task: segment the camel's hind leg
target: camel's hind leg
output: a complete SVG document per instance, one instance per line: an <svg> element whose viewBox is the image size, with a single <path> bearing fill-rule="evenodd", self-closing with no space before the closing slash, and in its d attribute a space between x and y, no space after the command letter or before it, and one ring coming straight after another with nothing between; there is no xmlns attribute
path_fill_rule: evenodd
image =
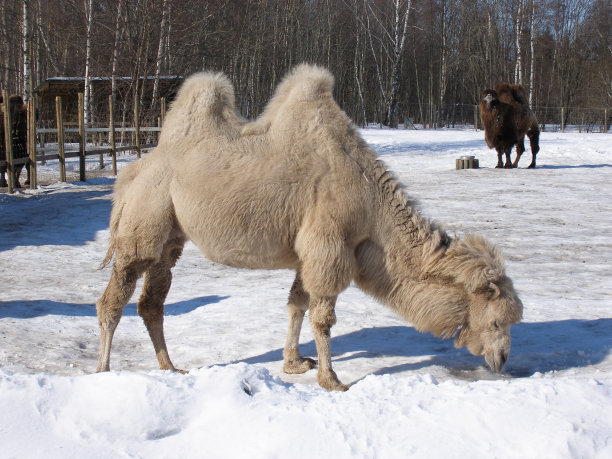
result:
<svg viewBox="0 0 612 459"><path fill-rule="evenodd" d="M110 353L113 336L122 314L123 309L133 294L137 280L140 277L146 266L146 262L142 261L138 261L125 265L115 262L109 283L101 298L97 302L96 306L101 332L97 372L109 371L110 367Z"/></svg>
<svg viewBox="0 0 612 459"><path fill-rule="evenodd" d="M290 374L298 374L303 373L315 367L315 360L308 358L303 358L299 352L299 337L306 309L308 308L309 296L304 290L299 271L298 271L290 292L288 304L289 320L289 328L286 343L283 352L284 361L283 372Z"/></svg>
<svg viewBox="0 0 612 459"><path fill-rule="evenodd" d="M529 168L536 168L536 157L539 150L539 139L540 131L537 123L527 132L530 142L530 146L532 154L532 161L528 167Z"/></svg>
<svg viewBox="0 0 612 459"><path fill-rule="evenodd" d="M181 255L185 241L181 239L176 239L166 243L160 261L149 268L145 274L145 278L142 293L138 302L138 314L142 317L154 346L160 369L167 369L175 371L182 371L176 369L172 363L168 354L163 328L164 302L170 288L172 279L171 269Z"/></svg>

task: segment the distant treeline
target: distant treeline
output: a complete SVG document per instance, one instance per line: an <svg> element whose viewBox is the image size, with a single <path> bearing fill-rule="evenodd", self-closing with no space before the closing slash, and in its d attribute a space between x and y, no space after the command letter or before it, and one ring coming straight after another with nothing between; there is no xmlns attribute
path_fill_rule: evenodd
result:
<svg viewBox="0 0 612 459"><path fill-rule="evenodd" d="M577 108L609 108L612 104L612 5L610 0L223 0L215 1L143 0L0 0L0 76L3 87L28 98L35 86L52 76L130 76L137 82L136 76L187 75L206 68L225 71L235 83L238 107L245 116L253 117L260 113L279 80L295 64L306 61L328 67L336 77L336 97L339 103L357 123L375 122L393 126L411 116L435 125L451 107L478 104L482 90L504 80L525 85L532 105L563 108L567 113ZM156 113L159 100L153 95L142 108ZM92 93L85 96L86 103L96 96ZM137 83L130 90L138 97Z"/></svg>

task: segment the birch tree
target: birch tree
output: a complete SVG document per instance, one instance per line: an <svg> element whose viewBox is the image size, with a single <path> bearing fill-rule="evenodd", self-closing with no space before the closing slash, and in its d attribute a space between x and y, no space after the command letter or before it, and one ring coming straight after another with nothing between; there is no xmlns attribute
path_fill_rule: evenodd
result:
<svg viewBox="0 0 612 459"><path fill-rule="evenodd" d="M151 112L153 113L156 109L159 96L159 82L162 65L162 61L164 54L164 49L166 41L166 34L168 10L167 0L162 0L162 17L160 27L158 47L156 60L156 64L153 90L151 106Z"/></svg>
<svg viewBox="0 0 612 459"><path fill-rule="evenodd" d="M533 104L534 82L535 56L535 1L531 0L530 25L530 68L528 98L529 105L532 106Z"/></svg>
<svg viewBox="0 0 612 459"><path fill-rule="evenodd" d="M114 101L116 97L116 84L117 68L120 44L122 40L124 31L124 23L122 14L125 0L118 0L114 32L114 42L111 66L111 95Z"/></svg>
<svg viewBox="0 0 612 459"><path fill-rule="evenodd" d="M30 29L30 0L23 0L23 20L22 25L23 49L23 98L26 103L29 100L31 92L31 71L30 48L31 44Z"/></svg>
<svg viewBox="0 0 612 459"><path fill-rule="evenodd" d="M523 84L522 73L522 39L522 24L523 4L523 0L518 0L518 4L516 16L515 21L515 39L516 51L515 70L515 82L519 84Z"/></svg>
<svg viewBox="0 0 612 459"><path fill-rule="evenodd" d="M85 73L84 102L84 122L85 126L89 125L91 113L90 113L92 93L91 92L91 65L92 43L92 28L94 12L93 5L93 0L84 0L87 26L86 31L86 50Z"/></svg>
<svg viewBox="0 0 612 459"><path fill-rule="evenodd" d="M376 66L377 79L386 110L384 124L397 128L397 111L401 63L408 26L408 21L412 0L392 0L392 11L391 24L385 24L385 12L375 7L375 3L370 0L364 0L366 30L371 50ZM386 59L391 71L389 89L385 90L384 76L381 71L383 59ZM377 54L374 43L375 39L382 50ZM374 36L373 31L375 26L379 34Z"/></svg>

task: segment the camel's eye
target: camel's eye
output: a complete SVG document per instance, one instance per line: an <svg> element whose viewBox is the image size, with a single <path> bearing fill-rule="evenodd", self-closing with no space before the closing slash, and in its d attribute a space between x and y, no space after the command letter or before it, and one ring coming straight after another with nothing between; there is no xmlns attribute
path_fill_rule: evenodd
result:
<svg viewBox="0 0 612 459"><path fill-rule="evenodd" d="M497 321L496 320L493 324L493 325L495 329L499 329L500 327Z"/></svg>

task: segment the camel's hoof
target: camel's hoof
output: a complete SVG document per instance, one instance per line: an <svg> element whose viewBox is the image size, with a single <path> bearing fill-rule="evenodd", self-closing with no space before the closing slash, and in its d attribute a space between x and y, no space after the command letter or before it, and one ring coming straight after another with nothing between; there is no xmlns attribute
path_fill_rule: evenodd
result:
<svg viewBox="0 0 612 459"><path fill-rule="evenodd" d="M315 360L308 358L298 358L300 359L285 362L283 367L283 371L288 374L301 374L306 372L314 368L316 364Z"/></svg>
<svg viewBox="0 0 612 459"><path fill-rule="evenodd" d="M535 164L530 164L528 167L528 169L535 169L536 165L535 167Z"/></svg>
<svg viewBox="0 0 612 459"><path fill-rule="evenodd" d="M324 385L319 382L320 386L329 391L341 391L343 392L348 390L350 386L348 385L343 384L338 381L334 382L331 382Z"/></svg>
<svg viewBox="0 0 612 459"><path fill-rule="evenodd" d="M497 168L503 168L503 165L502 164L498 164L494 167Z"/></svg>
<svg viewBox="0 0 612 459"><path fill-rule="evenodd" d="M186 374L189 372L186 370L178 369L173 366L171 367L161 367L160 365L160 369L165 370L170 370L173 372L181 374Z"/></svg>
<svg viewBox="0 0 612 459"><path fill-rule="evenodd" d="M347 391L350 386L341 383L338 379L333 369L331 372L322 374L319 370L318 379L319 385L325 389L329 391Z"/></svg>

